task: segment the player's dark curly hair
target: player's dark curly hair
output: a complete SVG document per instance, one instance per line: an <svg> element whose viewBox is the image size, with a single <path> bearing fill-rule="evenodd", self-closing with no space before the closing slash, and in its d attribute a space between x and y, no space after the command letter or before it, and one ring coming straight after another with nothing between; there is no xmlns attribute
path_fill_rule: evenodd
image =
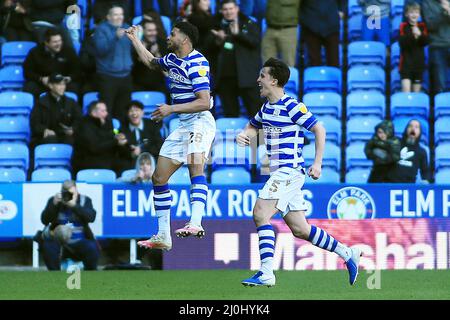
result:
<svg viewBox="0 0 450 320"><path fill-rule="evenodd" d="M197 27L194 25L186 21L179 21L174 24L173 28L177 28L178 29L189 38L193 46L194 47L197 43L199 37L199 33Z"/></svg>
<svg viewBox="0 0 450 320"><path fill-rule="evenodd" d="M287 64L280 60L275 58L270 58L264 63L263 67L268 67L269 69L269 73L273 78L278 80L278 86L280 87L284 87L284 85L288 82L290 75L290 70Z"/></svg>

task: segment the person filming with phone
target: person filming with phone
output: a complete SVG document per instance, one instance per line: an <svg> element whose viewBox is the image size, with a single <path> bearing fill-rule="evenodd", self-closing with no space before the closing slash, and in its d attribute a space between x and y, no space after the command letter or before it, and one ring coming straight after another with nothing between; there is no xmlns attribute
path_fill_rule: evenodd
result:
<svg viewBox="0 0 450 320"><path fill-rule="evenodd" d="M75 261L79 261L83 262L84 270L96 270L99 256L99 249L93 233L88 225L96 220L96 211L93 207L92 201L88 196L79 194L75 181L71 180L65 180L60 191L49 199L46 206L41 215L41 220L45 227L41 233L36 236L48 270L60 270L62 260L69 258Z"/></svg>

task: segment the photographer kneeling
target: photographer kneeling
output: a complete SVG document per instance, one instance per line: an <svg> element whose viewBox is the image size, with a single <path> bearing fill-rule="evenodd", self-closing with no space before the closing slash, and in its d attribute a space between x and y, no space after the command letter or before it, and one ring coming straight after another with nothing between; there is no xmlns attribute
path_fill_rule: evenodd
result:
<svg viewBox="0 0 450 320"><path fill-rule="evenodd" d="M63 183L61 192L50 198L41 216L42 223L46 226L42 234L42 238L40 242L40 250L43 252L44 260L48 270L60 270L61 259L70 258L74 260L83 262L85 270L96 270L99 256L99 250L93 234L88 224L94 222L96 216L96 212L89 197L78 193L75 182L71 180L67 180Z"/></svg>

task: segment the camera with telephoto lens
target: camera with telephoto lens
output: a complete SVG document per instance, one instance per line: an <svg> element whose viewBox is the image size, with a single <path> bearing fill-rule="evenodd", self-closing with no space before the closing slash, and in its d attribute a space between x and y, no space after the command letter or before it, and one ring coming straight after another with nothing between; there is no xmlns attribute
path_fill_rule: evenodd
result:
<svg viewBox="0 0 450 320"><path fill-rule="evenodd" d="M73 193L67 190L63 190L61 194L62 198L62 199L64 202L68 202L72 200L73 198Z"/></svg>

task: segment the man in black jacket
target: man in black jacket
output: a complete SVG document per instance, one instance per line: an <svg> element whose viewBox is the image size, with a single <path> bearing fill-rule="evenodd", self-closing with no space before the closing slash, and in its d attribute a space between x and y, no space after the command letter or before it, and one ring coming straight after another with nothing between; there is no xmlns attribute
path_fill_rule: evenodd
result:
<svg viewBox="0 0 450 320"><path fill-rule="evenodd" d="M420 122L414 119L409 121L404 131L401 142L400 159L392 170L388 175L390 178L390 182L399 183L415 183L418 171L419 169L422 180L430 181L430 172L428 164L428 160L426 150L420 146L420 139L422 134L422 130Z"/></svg>
<svg viewBox="0 0 450 320"><path fill-rule="evenodd" d="M48 270L60 270L61 259L70 258L74 260L83 262L85 270L96 270L99 254L97 243L91 230L88 224L95 221L96 215L96 211L93 207L92 200L87 196L79 194L75 182L71 180L67 180L63 183L61 191L49 199L45 208L41 215L41 221L46 227L42 233L42 237L40 243L40 249L43 254L44 260Z"/></svg>
<svg viewBox="0 0 450 320"><path fill-rule="evenodd" d="M213 56L215 51L216 58L212 62L212 68L215 81L214 86L222 102L225 117L239 117L239 105L238 96L242 97L245 106L250 117L256 114L261 104L258 88L255 80L258 76L261 66L260 35L259 28L255 22L239 12L239 7L235 0L223 0L221 8L223 13L217 17L210 41L211 53Z"/></svg>
<svg viewBox="0 0 450 320"><path fill-rule="evenodd" d="M53 74L49 77L48 84L50 90L37 101L31 113L30 119L31 135L32 133L31 146L48 143L58 143L73 144L74 140L74 130L82 116L80 107L76 101L69 97L65 96L67 78L60 74Z"/></svg>
<svg viewBox="0 0 450 320"><path fill-rule="evenodd" d="M143 118L144 112L144 107L142 103L138 101L132 101L127 105L128 115L128 119L121 124L121 131L125 136L128 143L128 148L122 150L121 156L126 162L128 169L134 168L137 157L144 152L148 152L155 158L157 158L163 142L160 132L161 125L156 123L152 120Z"/></svg>
<svg viewBox="0 0 450 320"><path fill-rule="evenodd" d="M118 175L121 174L125 167L122 160L118 156L121 151L120 149L125 147L127 143L125 135L121 133L115 134L111 119L108 115L106 104L101 101L94 101L89 107L89 114L83 117L75 131L74 153L73 154L72 165L74 169L74 173L84 169L107 169L114 170Z"/></svg>
<svg viewBox="0 0 450 320"><path fill-rule="evenodd" d="M45 36L45 42L31 49L26 58L23 65L25 81L24 87L24 91L32 93L37 100L41 93L47 91L48 87L48 82L49 76L53 73L57 73L62 74L67 77L70 81L67 87L67 90L78 94L79 89L80 71L80 66L79 59L73 49L65 46L62 37L61 32L55 29L47 29Z"/></svg>

